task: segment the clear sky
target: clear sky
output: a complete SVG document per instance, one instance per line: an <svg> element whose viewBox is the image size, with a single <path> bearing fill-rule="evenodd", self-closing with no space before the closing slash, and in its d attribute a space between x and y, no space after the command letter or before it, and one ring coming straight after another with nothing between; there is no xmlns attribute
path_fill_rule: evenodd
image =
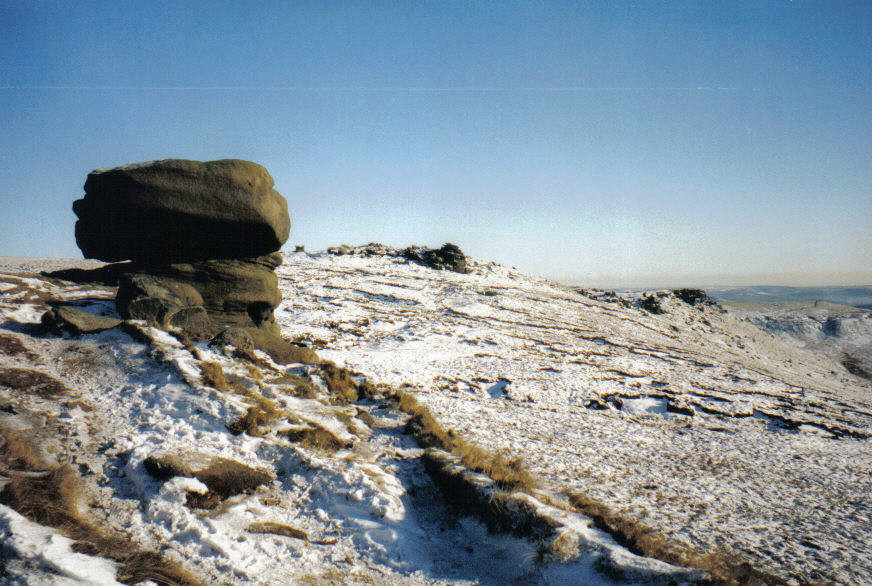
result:
<svg viewBox="0 0 872 586"><path fill-rule="evenodd" d="M197 159L242 158L266 165L289 204L293 225L288 245L305 244L308 250L374 241L392 245L457 243L467 254L562 280L591 286L657 284L872 283L872 2L415 2L198 2L0 2L0 255L76 257L71 204L93 168L168 157Z"/></svg>

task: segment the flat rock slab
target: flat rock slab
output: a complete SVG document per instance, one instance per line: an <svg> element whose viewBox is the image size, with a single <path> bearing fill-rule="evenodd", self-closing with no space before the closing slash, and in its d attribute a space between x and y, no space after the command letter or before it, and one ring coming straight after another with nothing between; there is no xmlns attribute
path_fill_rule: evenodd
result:
<svg viewBox="0 0 872 586"><path fill-rule="evenodd" d="M286 200L273 188L274 180L264 167L252 162L234 159L203 162L179 159L167 159L96 170L89 174L85 184L85 197L74 202L73 209L79 219L76 224L76 240L85 257L111 262L131 259L161 261L260 256L278 250L289 236L290 222Z"/></svg>
<svg viewBox="0 0 872 586"><path fill-rule="evenodd" d="M75 335L98 332L114 328L124 323L121 319L94 315L81 310L70 307L60 306L51 309L43 315L42 320L43 325L56 329L67 331Z"/></svg>

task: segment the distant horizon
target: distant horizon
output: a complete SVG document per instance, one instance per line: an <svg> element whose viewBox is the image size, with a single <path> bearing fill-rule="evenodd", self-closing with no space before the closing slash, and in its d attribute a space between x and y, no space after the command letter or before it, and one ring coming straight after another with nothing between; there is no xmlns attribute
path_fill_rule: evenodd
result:
<svg viewBox="0 0 872 586"><path fill-rule="evenodd" d="M832 287L841 288L859 287L872 288L872 272L849 275L830 274L812 275L792 275L788 274L729 276L684 276L645 277L621 280L617 278L601 277L594 280L563 278L509 263L469 255L473 260L484 263L495 262L503 266L514 268L528 274L552 280L567 286L581 288L627 290L651 290L685 288L702 288L783 287L806 288ZM104 262L94 259L86 259L81 256L18 255L0 254L0 262L19 259L43 259L84 261L98 263ZM370 241L358 243L339 242L330 246L345 244L352 246L368 245ZM304 252L311 253L325 252L328 247L313 249L306 247ZM279 251L286 254L293 254L293 245L286 245ZM407 246L422 244L420 243L408 243Z"/></svg>

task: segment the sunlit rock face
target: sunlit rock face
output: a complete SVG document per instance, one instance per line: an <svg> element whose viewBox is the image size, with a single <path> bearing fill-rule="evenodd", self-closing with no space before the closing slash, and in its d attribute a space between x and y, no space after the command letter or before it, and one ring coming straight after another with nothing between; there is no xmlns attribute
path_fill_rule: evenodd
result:
<svg viewBox="0 0 872 586"><path fill-rule="evenodd" d="M76 240L85 257L106 261L137 260L156 262L255 257L277 251L288 238L290 223L286 200L273 187L274 181L266 169L256 163L234 159L203 162L179 159L167 159L92 171L86 180L84 198L74 202L73 209L77 216Z"/></svg>

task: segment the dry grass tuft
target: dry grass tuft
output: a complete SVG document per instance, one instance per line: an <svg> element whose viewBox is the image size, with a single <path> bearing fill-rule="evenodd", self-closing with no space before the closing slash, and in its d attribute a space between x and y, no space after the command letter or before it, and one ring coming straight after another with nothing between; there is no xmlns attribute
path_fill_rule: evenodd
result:
<svg viewBox="0 0 872 586"><path fill-rule="evenodd" d="M3 443L0 447L1 460L4 468L15 470L43 471L50 470L53 466L47 460L39 444L29 439L25 432L0 427L0 439Z"/></svg>
<svg viewBox="0 0 872 586"><path fill-rule="evenodd" d="M570 493L568 496L571 504L578 510L592 519L595 526L611 534L617 542L636 554L657 559L675 565L704 571L709 573L711 583L724 586L755 585L776 586L785 585L786 581L776 576L760 571L728 554L719 552L703 554L670 540L658 532L635 521L624 518L605 504L594 500L580 493Z"/></svg>
<svg viewBox="0 0 872 586"><path fill-rule="evenodd" d="M276 408L275 403L265 398L261 397L262 401L255 405L249 407L245 415L227 425L228 430L234 435L238 435L245 433L251 436L258 436L262 435L261 428L282 415Z"/></svg>
<svg viewBox="0 0 872 586"><path fill-rule="evenodd" d="M419 442L427 447L437 447L457 455L468 468L488 476L501 486L516 489L520 489L528 492L538 487L539 483L525 468L521 458L511 458L503 454L489 452L465 440L451 430L445 430L435 418L430 410L409 393L401 390L394 390L393 395L399 409L412 416L406 424L407 431L414 435Z"/></svg>
<svg viewBox="0 0 872 586"><path fill-rule="evenodd" d="M274 476L263 470L259 470L232 460L221 458L215 458L206 468L194 473L195 477L202 482L212 491L224 498L254 490L260 486L272 482Z"/></svg>
<svg viewBox="0 0 872 586"><path fill-rule="evenodd" d="M309 427L286 430L280 433L290 441L299 443L305 447L327 451L335 451L350 448L351 444L339 438L329 430L311 423Z"/></svg>
<svg viewBox="0 0 872 586"><path fill-rule="evenodd" d="M0 385L48 399L56 399L68 392L67 387L59 381L48 375L34 370L14 368L1 368L0 373Z"/></svg>
<svg viewBox="0 0 872 586"><path fill-rule="evenodd" d="M35 360L39 358L37 354L27 348L21 340L16 336L6 333L0 332L0 353L10 356L16 356L23 355L30 360Z"/></svg>
<svg viewBox="0 0 872 586"><path fill-rule="evenodd" d="M329 362L324 362L320 368L320 372L331 394L339 405L357 401L360 397L359 386L354 380L351 373L346 369L339 367L333 363Z"/></svg>
<svg viewBox="0 0 872 586"><path fill-rule="evenodd" d="M91 537L89 527L82 521L80 512L81 490L77 474L69 466L60 466L37 475L25 475L13 474L7 484L0 493L0 501L9 506L24 516L40 524L66 530L75 539Z"/></svg>
<svg viewBox="0 0 872 586"><path fill-rule="evenodd" d="M218 457L212 458L206 466L195 466L199 458L180 454L161 454L149 456L143 461L143 465L148 473L158 480L164 481L176 476L193 477L201 481L213 492L223 499L232 496L252 491L262 485L267 484L273 480L273 476L267 471L259 470L233 460Z"/></svg>
<svg viewBox="0 0 872 586"><path fill-rule="evenodd" d="M203 384L211 387L219 391L225 392L229 390L229 386L224 374L222 367L219 363L204 361L199 364Z"/></svg>
<svg viewBox="0 0 872 586"><path fill-rule="evenodd" d="M318 398L318 392L312 382L297 375L290 374L268 379L266 382L273 384L287 385L282 388L294 396L301 398Z"/></svg>
<svg viewBox="0 0 872 586"><path fill-rule="evenodd" d="M0 501L34 522L54 528L64 535L76 541L72 546L75 551L108 558L118 562L116 580L126 584L135 584L150 580L160 585L177 586L198 586L203 583L191 573L158 553L141 549L139 545L123 536L96 526L88 520L82 510L82 486L78 476L70 466L50 466L42 456L35 440L20 432L0 428L3 443L0 447L0 463L10 480L0 493Z"/></svg>
<svg viewBox="0 0 872 586"><path fill-rule="evenodd" d="M232 356L235 358L245 360L249 362L251 366L255 366L267 371L276 371L276 369L266 360L256 355L252 349L244 349L234 348Z"/></svg>
<svg viewBox="0 0 872 586"><path fill-rule="evenodd" d="M291 526L274 522L258 522L248 525L247 532L258 534L271 534L294 538L306 541L309 541L309 535L304 531Z"/></svg>

